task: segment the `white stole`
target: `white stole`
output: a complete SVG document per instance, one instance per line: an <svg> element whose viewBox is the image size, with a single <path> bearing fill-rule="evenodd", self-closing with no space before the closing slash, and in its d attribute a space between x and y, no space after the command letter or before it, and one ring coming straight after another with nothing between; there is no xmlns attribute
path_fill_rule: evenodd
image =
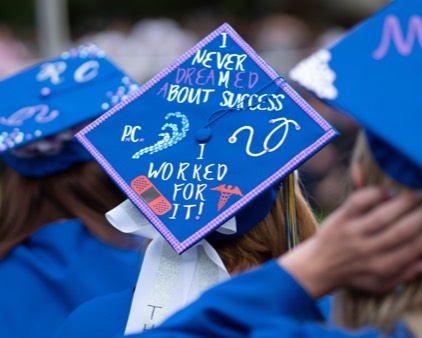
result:
<svg viewBox="0 0 422 338"><path fill-rule="evenodd" d="M231 277L218 254L212 246L204 239L180 255L173 249L163 237L149 222L130 200L126 200L118 206L107 213L106 217L111 224L122 232L135 234L152 240L145 253L142 266L134 294L126 328L125 335L142 332L158 325L169 316L193 301L204 291L214 285ZM234 218L218 229L223 233L231 233L236 232L236 222Z"/></svg>

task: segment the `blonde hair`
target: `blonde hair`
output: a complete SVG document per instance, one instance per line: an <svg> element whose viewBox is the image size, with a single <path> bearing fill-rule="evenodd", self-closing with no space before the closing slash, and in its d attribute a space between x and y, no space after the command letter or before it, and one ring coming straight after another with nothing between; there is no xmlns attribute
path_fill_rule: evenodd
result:
<svg viewBox="0 0 422 338"><path fill-rule="evenodd" d="M213 241L211 243L217 251L222 259L227 269L231 273L241 272L263 263L286 252L286 242L284 216L284 206L282 193L282 189L280 189L276 200L268 215L252 229L238 238L225 240ZM299 239L302 241L313 235L317 229L317 222L311 209L301 190L299 182L295 186L296 212L299 230Z"/></svg>
<svg viewBox="0 0 422 338"><path fill-rule="evenodd" d="M405 285L401 285L391 292L380 295L372 295L355 290L349 289L344 289L336 292L334 299L334 321L342 326L353 329L368 325L373 326L386 333L391 333L397 321L404 320L407 325L417 337L422 337L422 325L420 324L422 308L422 278L417 278ZM361 167L364 178L364 185L379 185L397 193L409 190L409 188L402 185L390 178L383 172L375 161L372 155L363 132L361 132L358 136L352 157L352 163L358 163Z"/></svg>

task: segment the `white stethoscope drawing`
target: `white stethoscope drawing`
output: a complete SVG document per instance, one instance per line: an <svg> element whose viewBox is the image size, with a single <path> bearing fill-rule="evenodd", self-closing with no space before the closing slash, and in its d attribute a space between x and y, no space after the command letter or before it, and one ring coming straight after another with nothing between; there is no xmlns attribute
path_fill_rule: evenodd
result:
<svg viewBox="0 0 422 338"><path fill-rule="evenodd" d="M277 122L281 121L281 123L271 130L264 140L263 145L263 150L257 153L253 153L250 149L255 131L253 127L249 126L244 126L239 128L230 136L228 141L232 144L237 142L237 135L244 130L248 130L249 134L245 150L248 155L253 157L257 157L275 151L282 146L286 138L289 131L289 124L293 124L295 126L295 130L300 130L301 128L299 124L295 121L284 117L280 117L269 121L270 124L273 124ZM281 138L275 146L271 148L269 147L269 143L274 134L284 126L284 132Z"/></svg>

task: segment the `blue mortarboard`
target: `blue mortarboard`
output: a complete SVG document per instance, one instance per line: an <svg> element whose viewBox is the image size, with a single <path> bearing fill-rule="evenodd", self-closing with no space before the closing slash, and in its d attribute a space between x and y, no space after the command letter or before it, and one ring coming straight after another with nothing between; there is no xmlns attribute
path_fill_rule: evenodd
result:
<svg viewBox="0 0 422 338"><path fill-rule="evenodd" d="M128 100L119 104L76 135L133 202L179 254L211 233L234 215L240 215L249 205L255 205L254 212L243 218L244 222L251 218L254 225L267 214L275 199L275 193L280 181L337 135L336 131L316 112L266 63L250 47L229 25L225 23L148 82ZM238 224L242 233L250 225Z"/></svg>
<svg viewBox="0 0 422 338"><path fill-rule="evenodd" d="M357 119L366 131L368 141L375 158L386 173L400 182L413 188L422 188L422 152L420 148L422 141L420 127L422 122L420 84L422 73L422 2L418 0L396 0L352 30L332 46L317 52L297 65L290 73L291 78L329 104Z"/></svg>
<svg viewBox="0 0 422 338"><path fill-rule="evenodd" d="M0 105L0 150L5 160L25 174L37 176L42 176L47 169L55 170L69 162L75 161L78 156L89 158L75 145L66 145L64 157L56 159L59 167L52 165L53 157L49 158L45 161L40 157L30 160L23 159L9 154L9 150L15 149L45 138L50 137L70 128L94 119L124 99L139 87L134 81L107 59L104 52L94 45L90 43L63 53L58 57L40 63L0 82L0 94L3 98Z"/></svg>

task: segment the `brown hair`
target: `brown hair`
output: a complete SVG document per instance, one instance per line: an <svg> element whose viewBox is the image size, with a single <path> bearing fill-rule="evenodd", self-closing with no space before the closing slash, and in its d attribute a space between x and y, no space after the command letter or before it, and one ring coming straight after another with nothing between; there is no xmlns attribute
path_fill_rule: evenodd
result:
<svg viewBox="0 0 422 338"><path fill-rule="evenodd" d="M124 200L124 195L95 162L84 162L76 165L68 170L40 178L28 178L21 175L10 168L5 168L2 187L2 201L0 211L0 259L8 254L15 246L24 241L33 233L46 224L66 219L80 219L90 232L100 239L110 244L122 247L138 247L137 243L111 226L107 221L104 214Z"/></svg>
<svg viewBox="0 0 422 338"><path fill-rule="evenodd" d="M239 238L216 241L211 243L219 254L227 269L231 273L240 272L263 263L286 252L286 244L284 214L284 206L282 193L282 189L280 189L276 200L270 212L265 218L249 231ZM313 235L317 229L317 222L301 190L299 184L295 184L295 189L296 211L299 230L299 239L302 241Z"/></svg>
<svg viewBox="0 0 422 338"><path fill-rule="evenodd" d="M422 281L420 277L405 285L402 285L391 292L381 295L372 295L355 290L345 289L336 292L334 304L334 321L345 327L353 329L367 325L371 325L386 333L390 333L399 319L404 319L417 336L422 337L422 329L420 324L416 325L419 314L422 310ZM352 163L358 163L361 167L364 178L364 185L379 185L396 192L402 192L410 189L395 181L391 178L384 174L374 159L369 148L363 132L358 135L352 158Z"/></svg>

